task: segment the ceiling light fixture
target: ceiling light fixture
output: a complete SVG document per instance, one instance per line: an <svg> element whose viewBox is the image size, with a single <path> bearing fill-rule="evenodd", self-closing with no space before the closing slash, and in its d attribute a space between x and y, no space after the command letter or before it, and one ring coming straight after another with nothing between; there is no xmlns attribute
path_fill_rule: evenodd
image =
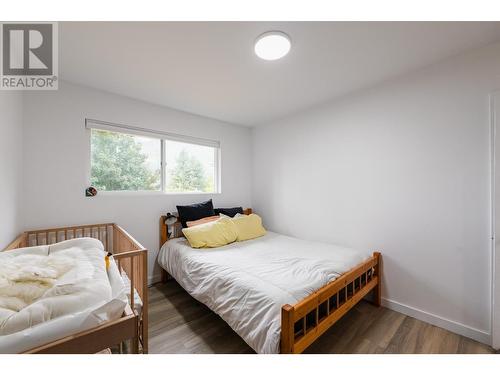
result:
<svg viewBox="0 0 500 375"><path fill-rule="evenodd" d="M290 39L288 35L280 31L271 31L260 35L255 42L254 50L257 56L265 60L277 60L285 56L289 53L291 47L291 43Z"/></svg>

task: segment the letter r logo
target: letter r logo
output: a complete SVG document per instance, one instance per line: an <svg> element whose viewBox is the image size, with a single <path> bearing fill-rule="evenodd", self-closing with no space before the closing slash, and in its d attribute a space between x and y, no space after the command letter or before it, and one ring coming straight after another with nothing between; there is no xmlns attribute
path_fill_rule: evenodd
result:
<svg viewBox="0 0 500 375"><path fill-rule="evenodd" d="M40 76L53 74L53 24L24 24L2 24L2 50L3 54L2 59L3 71L3 75L36 75Z"/></svg>

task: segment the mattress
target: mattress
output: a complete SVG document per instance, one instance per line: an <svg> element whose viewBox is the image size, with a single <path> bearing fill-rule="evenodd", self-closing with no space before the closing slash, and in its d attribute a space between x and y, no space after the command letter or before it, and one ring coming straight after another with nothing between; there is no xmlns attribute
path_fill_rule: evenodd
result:
<svg viewBox="0 0 500 375"><path fill-rule="evenodd" d="M96 326L105 321L115 319L121 316L128 301L125 283L119 272L115 262L111 262L108 271L104 265L104 249L100 241L92 238L77 238L52 245L23 248L0 253L0 264L4 259L4 264L17 257L29 255L40 255L53 258L63 254L74 261L71 268L55 281L54 285L45 293L33 302L18 311L0 307L0 353L18 353L32 348Z"/></svg>
<svg viewBox="0 0 500 375"><path fill-rule="evenodd" d="M161 248L158 259L159 264L190 294L224 319L236 333L240 335L257 353L279 353L281 326L281 307L286 304L294 304L370 257L369 251L357 250L343 246L302 240L274 233L269 231L265 236L244 242L237 242L214 249L192 249L185 238L178 238L167 241Z"/></svg>

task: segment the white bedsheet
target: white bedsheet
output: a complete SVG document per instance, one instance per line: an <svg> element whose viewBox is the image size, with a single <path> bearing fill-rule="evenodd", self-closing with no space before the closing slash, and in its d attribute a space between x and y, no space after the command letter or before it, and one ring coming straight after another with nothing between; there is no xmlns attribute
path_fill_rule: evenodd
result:
<svg viewBox="0 0 500 375"><path fill-rule="evenodd" d="M216 249L192 249L184 237L167 241L160 250L158 262L190 294L218 314L258 353L279 353L281 314L281 307L285 304L294 304L363 261L370 257L369 251L360 251L336 245L302 240L270 232L260 238L243 242L236 242Z"/></svg>

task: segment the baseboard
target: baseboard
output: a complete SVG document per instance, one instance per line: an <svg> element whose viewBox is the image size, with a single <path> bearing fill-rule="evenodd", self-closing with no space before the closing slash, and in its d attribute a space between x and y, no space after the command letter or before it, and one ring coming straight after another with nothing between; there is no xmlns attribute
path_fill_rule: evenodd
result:
<svg viewBox="0 0 500 375"><path fill-rule="evenodd" d="M453 321L409 306L386 298L382 298L382 306L387 308L404 314L414 318L428 323L477 341L491 346L491 334L487 332Z"/></svg>
<svg viewBox="0 0 500 375"><path fill-rule="evenodd" d="M161 274L155 274L157 275L148 276L148 286L150 286L161 281Z"/></svg>

